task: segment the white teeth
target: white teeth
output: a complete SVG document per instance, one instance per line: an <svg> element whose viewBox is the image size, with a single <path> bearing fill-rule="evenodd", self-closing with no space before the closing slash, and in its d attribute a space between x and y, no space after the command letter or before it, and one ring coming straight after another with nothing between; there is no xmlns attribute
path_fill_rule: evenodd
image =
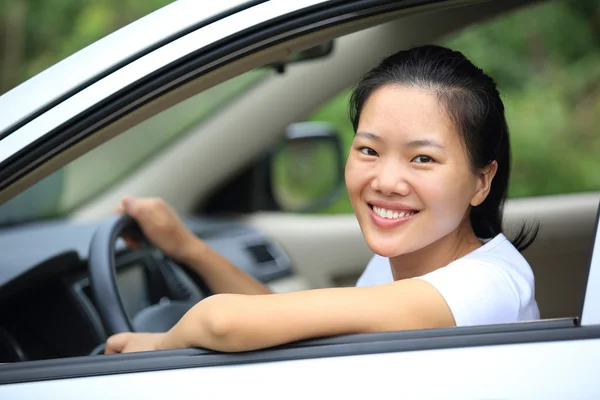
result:
<svg viewBox="0 0 600 400"><path fill-rule="evenodd" d="M395 219L407 217L412 215L416 212L407 211L403 211L399 212L390 210L387 210L383 208L373 206L373 211L378 215L384 218L391 219Z"/></svg>

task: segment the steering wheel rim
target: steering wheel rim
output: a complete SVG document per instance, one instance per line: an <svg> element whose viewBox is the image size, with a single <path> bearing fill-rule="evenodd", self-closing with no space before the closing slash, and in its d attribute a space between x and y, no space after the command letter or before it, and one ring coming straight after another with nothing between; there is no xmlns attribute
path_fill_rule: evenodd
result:
<svg viewBox="0 0 600 400"><path fill-rule="evenodd" d="M115 215L106 219L98 228L94 234L90 244L88 266L91 290L96 302L96 307L109 336L118 333L135 331L132 323L127 314L118 291L117 282L115 256L115 248L118 237L127 230L142 237L141 231L134 219L127 215Z"/></svg>

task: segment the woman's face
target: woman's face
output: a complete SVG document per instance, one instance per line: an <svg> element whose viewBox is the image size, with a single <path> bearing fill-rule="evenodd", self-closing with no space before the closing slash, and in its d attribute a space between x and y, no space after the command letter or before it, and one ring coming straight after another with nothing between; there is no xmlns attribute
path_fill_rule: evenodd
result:
<svg viewBox="0 0 600 400"><path fill-rule="evenodd" d="M388 85L373 92L364 105L357 130L346 164L345 177L350 200L364 236L369 246L375 253L387 257L393 257L419 250L456 231L465 217L470 205L478 205L484 200L488 190L485 177L472 173L461 138L434 93L418 88Z"/></svg>

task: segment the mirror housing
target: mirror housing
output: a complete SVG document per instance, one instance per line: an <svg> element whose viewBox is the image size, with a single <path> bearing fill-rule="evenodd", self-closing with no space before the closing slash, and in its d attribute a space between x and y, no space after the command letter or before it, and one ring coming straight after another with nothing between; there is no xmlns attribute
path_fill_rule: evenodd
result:
<svg viewBox="0 0 600 400"><path fill-rule="evenodd" d="M338 132L331 124L323 122L301 122L287 126L283 140L261 156L254 162L215 191L213 195L197 206L196 212L200 214L249 213L261 211L312 212L328 208L338 199L345 189L344 182L344 151Z"/></svg>
<svg viewBox="0 0 600 400"><path fill-rule="evenodd" d="M338 199L343 190L344 184L344 159L342 145L336 128L329 123L321 122L300 122L288 126L285 133L285 138L274 151L269 160L269 185L271 189L272 199L279 209L292 212L310 212L325 208Z"/></svg>
<svg viewBox="0 0 600 400"><path fill-rule="evenodd" d="M297 51L291 52L286 58L266 65L266 67L273 68L280 73L284 73L287 65L308 61L317 60L330 56L334 49L334 41L331 40L309 48Z"/></svg>

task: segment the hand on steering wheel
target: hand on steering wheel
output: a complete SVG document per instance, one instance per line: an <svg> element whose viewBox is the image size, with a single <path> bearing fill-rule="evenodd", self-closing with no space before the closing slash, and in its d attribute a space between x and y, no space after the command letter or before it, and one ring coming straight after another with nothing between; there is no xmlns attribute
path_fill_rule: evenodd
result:
<svg viewBox="0 0 600 400"><path fill-rule="evenodd" d="M167 256L180 261L184 262L188 259L188 255L198 244L198 240L194 234L184 225L175 212L165 201L159 198L142 198L138 199L129 196L125 196L116 209L117 213L130 215L136 222L147 241L159 249ZM125 237L126 242L132 247L137 245L135 238Z"/></svg>
<svg viewBox="0 0 600 400"><path fill-rule="evenodd" d="M126 312L118 292L115 261L115 249L118 237L124 236L137 243L152 247L146 239L144 234L134 219L127 215L114 215L102 223L95 233L90 246L89 261L89 271L92 293L95 298L97 310L109 336L125 332L136 332L135 327ZM147 332L164 332L176 323L195 303L184 301L172 301L166 304L155 304L140 311L136 317L137 326ZM166 262L161 256L154 260L159 265ZM91 354L100 354L102 347L98 346ZM130 346L137 347L138 339ZM163 264L163 268L170 267ZM161 236L155 234L155 238Z"/></svg>

